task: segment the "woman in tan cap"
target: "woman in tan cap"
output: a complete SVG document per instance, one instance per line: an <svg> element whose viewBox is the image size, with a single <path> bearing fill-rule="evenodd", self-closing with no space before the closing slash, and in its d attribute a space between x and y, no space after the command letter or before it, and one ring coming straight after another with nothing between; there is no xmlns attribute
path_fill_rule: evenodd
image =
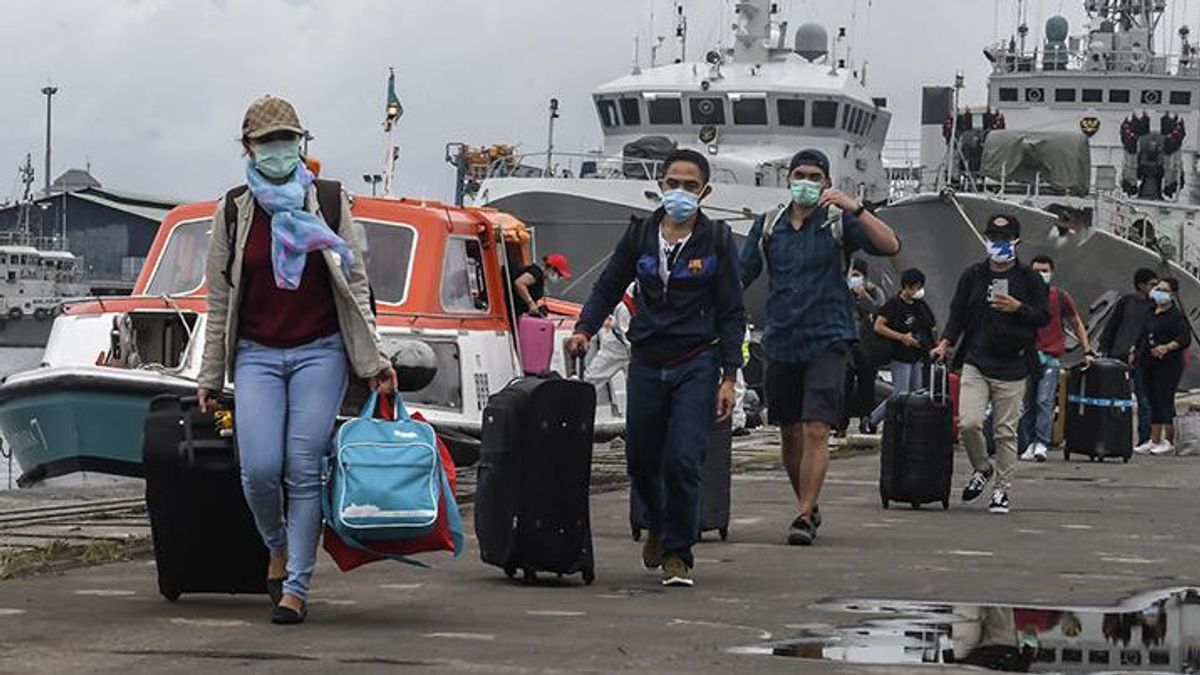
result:
<svg viewBox="0 0 1200 675"><path fill-rule="evenodd" d="M271 554L267 580L273 603L271 621L283 624L303 622L321 526L320 467L350 375L359 377L386 394L395 391L395 372L381 352L370 302L361 244L351 223L349 203L337 182L316 181L300 155L304 130L292 105L282 98L264 96L251 103L242 125L247 185L231 190L216 208L207 263L208 316L198 395L203 409L213 407L227 377L237 389L236 427L244 492L260 532Z"/></svg>

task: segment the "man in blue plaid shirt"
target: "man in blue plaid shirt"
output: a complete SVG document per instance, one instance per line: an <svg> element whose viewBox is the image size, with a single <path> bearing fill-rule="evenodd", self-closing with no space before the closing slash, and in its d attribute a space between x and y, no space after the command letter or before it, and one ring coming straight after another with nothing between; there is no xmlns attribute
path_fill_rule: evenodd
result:
<svg viewBox="0 0 1200 675"><path fill-rule="evenodd" d="M858 250L874 255L895 256L901 245L891 228L851 196L831 187L829 159L821 150L809 149L797 153L790 162L790 203L766 224L767 214L754 223L742 248L740 263L742 286L747 287L765 270L770 278L763 346L769 361L766 381L769 416L781 428L783 460L799 504L798 513L789 530L788 544L810 545L820 524L818 500L829 462L828 440L831 427L838 422L842 405L848 345L858 340L854 302L845 273L848 256Z"/></svg>

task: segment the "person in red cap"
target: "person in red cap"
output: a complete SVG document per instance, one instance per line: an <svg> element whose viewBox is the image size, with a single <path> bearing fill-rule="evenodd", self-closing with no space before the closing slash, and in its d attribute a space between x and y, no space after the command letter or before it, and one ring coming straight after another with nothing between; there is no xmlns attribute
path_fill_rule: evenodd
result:
<svg viewBox="0 0 1200 675"><path fill-rule="evenodd" d="M545 281L548 274L551 281L560 278L569 280L572 276L568 259L560 253L551 253L543 258L544 269L536 264L532 264L514 271L511 284L515 297L515 305L523 304L526 312L533 315L545 316L547 310L540 303L545 294Z"/></svg>

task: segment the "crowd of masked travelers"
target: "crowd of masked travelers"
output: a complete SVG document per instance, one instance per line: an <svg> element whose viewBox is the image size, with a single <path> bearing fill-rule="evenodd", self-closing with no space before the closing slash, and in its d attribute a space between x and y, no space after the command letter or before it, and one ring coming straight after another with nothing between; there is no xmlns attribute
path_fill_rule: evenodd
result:
<svg viewBox="0 0 1200 675"><path fill-rule="evenodd" d="M942 325L926 300L926 277L920 269L902 269L890 298L871 278L865 256L888 258L902 250L897 234L866 204L835 188L828 156L816 149L800 150L790 161L788 187L779 207L757 217L739 248L727 223L708 217L703 204L714 189L707 158L685 148L669 154L660 170L661 206L628 227L597 280L565 347L578 356L605 329L619 338L606 371L627 370L626 456L633 491L647 508L648 532L641 549L644 566L660 570L664 586L694 584L702 467L709 428L733 415L747 325L742 291L756 283L768 286L761 342L768 364L764 380L769 416L781 435L782 457L796 503L781 539L792 545L813 545L822 526L821 495L830 458L830 438L854 416L865 433L879 430L887 404L876 395L877 371L887 369L893 396L921 390L929 363L949 358L960 377L959 407L961 438L973 469L961 498L971 503L990 490L989 509L1009 513L1017 458L1045 460L1068 327L1089 359L1096 356L1072 296L1054 282L1054 261L1042 255L1027 263L1018 258L1022 225L1014 215L999 213L986 222L987 256L963 270ZM236 382L243 491L270 559L267 575L275 623L302 623L321 529L320 464L350 379L360 379L386 394L396 389L396 374L380 349L358 231L326 221L351 222L348 199L340 191L329 198L301 156L306 133L290 103L268 95L252 103L241 126L246 187L230 191L217 207L207 268L209 310L198 394L201 408L214 407L226 381ZM1171 451L1174 399L1192 333L1177 303L1178 282L1141 269L1098 342L1097 351L1131 365L1139 409L1138 452L1161 454ZM568 260L556 253L511 274L512 298L519 312L544 316L545 279L571 276ZM990 454L984 426L992 428L995 449Z"/></svg>

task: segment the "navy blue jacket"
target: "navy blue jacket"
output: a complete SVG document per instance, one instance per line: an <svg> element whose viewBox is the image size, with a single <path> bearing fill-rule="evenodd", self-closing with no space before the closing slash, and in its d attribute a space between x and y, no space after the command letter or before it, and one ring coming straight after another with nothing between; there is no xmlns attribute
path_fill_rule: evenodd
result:
<svg viewBox="0 0 1200 675"><path fill-rule="evenodd" d="M728 225L722 221L711 221L701 210L692 234L678 255L665 289L659 274L659 225L664 213L661 207L644 220L633 220L612 254L583 309L575 330L593 336L601 327L632 281L636 280L635 309L628 334L634 361L659 366L670 364L713 344L717 346L724 374L732 376L742 364L741 346L745 329L745 314L738 272L737 248Z"/></svg>

